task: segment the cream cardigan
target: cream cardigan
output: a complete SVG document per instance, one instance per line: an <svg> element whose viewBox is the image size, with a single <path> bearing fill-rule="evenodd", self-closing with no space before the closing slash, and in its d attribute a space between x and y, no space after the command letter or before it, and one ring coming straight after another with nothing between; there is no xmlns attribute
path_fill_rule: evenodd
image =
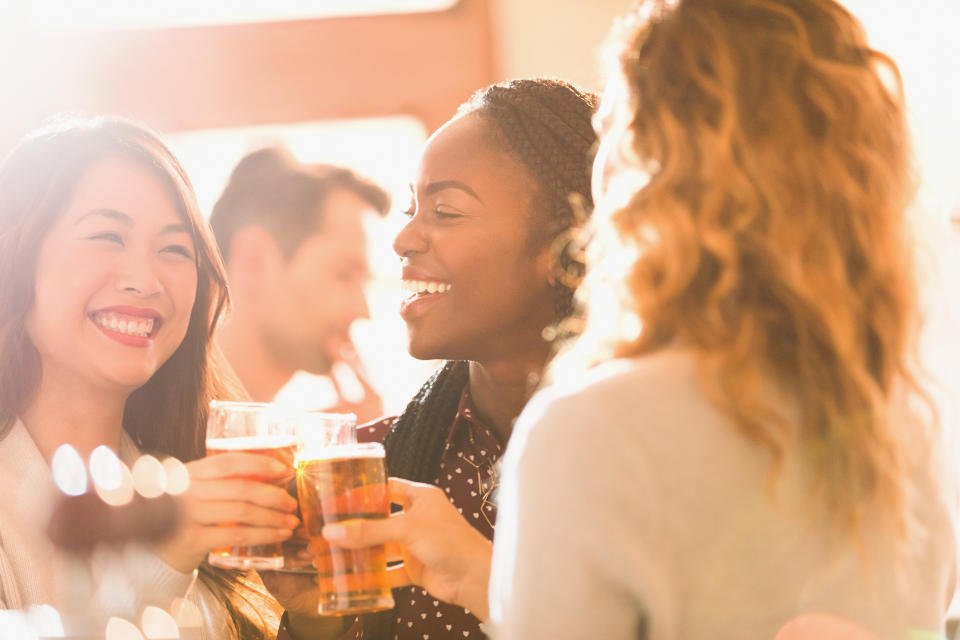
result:
<svg viewBox="0 0 960 640"><path fill-rule="evenodd" d="M168 609L176 598L185 598L199 608L204 625L191 634L188 628L182 636L206 639L230 637L227 613L215 596L195 579L195 573L184 574L170 567L144 547L132 546L119 550L99 549L86 561L81 561L55 548L45 534L47 521L57 493L50 468L20 420L0 442L0 608L22 609L41 604L52 604L61 614L67 634L102 633L102 624L113 615L138 623L143 610L148 604ZM140 451L124 432L119 457L130 466L139 456Z"/></svg>
<svg viewBox="0 0 960 640"><path fill-rule="evenodd" d="M724 640L770 639L793 616L818 612L847 618L885 639L906 640L910 630L942 632L947 603L954 591L956 560L953 483L930 465L909 489L915 528L901 566L885 528L865 525L864 542L871 553L870 565L864 564L855 546L813 517L810 466L797 454L788 455L774 485L769 485L769 459L764 449L745 437L706 399L693 354L672 349L640 358L607 363L575 380L541 392L529 403L517 423L504 459L491 582L491 624L498 639L550 638L556 640L643 638L662 640L697 638Z"/></svg>

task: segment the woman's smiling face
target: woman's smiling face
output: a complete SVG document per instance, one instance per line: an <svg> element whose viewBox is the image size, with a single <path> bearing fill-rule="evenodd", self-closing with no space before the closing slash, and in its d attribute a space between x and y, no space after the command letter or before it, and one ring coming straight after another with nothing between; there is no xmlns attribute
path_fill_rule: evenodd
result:
<svg viewBox="0 0 960 640"><path fill-rule="evenodd" d="M35 266L34 303L26 322L29 338L40 354L44 376L76 377L91 386L131 391L143 385L178 348L186 334L197 291L197 268L191 231L164 182L145 165L119 157L107 157L92 165L80 179L67 206L44 239Z"/></svg>
<svg viewBox="0 0 960 640"><path fill-rule="evenodd" d="M480 361L509 357L542 345L540 331L554 320L554 294L548 283L549 256L546 248L537 243L535 206L541 190L528 169L492 142L492 130L481 114L472 114L452 119L428 140L419 163L409 221L396 238L393 249L402 257L405 297L400 310L408 328L410 354L421 359L466 359Z"/></svg>

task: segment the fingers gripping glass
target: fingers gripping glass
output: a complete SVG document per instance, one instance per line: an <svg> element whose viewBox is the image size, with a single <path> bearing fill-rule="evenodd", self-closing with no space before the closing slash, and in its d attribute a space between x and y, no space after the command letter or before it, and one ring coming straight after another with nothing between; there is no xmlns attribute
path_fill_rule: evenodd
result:
<svg viewBox="0 0 960 640"><path fill-rule="evenodd" d="M291 477L294 472L294 458L298 443L296 417L263 403L215 401L210 403L206 439L207 457L232 452L242 452L270 456L289 466ZM208 558L209 563L218 567L247 569L275 569L283 566L283 553L282 544L278 542L269 544L227 547L210 551ZM250 476L250 478L274 482L283 488L289 480L284 478L269 479Z"/></svg>
<svg viewBox="0 0 960 640"><path fill-rule="evenodd" d="M289 490L289 483L294 482L292 494L296 496L295 475L295 457L331 446L348 445L356 442L355 419L354 414L329 414L313 411L295 411L270 403L215 401L210 404L206 438L207 456L230 452L242 452L271 456L290 467L289 477L269 478L246 477L270 482ZM312 565L305 538L298 530L287 542L249 546L234 546L214 550L207 556L210 563L218 567L245 569L293 570Z"/></svg>

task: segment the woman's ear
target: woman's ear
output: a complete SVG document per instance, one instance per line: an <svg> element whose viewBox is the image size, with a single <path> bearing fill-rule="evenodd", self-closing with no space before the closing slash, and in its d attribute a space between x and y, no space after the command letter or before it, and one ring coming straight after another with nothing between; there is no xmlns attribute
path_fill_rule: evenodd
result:
<svg viewBox="0 0 960 640"><path fill-rule="evenodd" d="M558 234L548 244L540 258L544 262L545 276L548 282L552 287L563 286L569 289L577 289L584 274L584 262L585 258L582 239L582 230L577 227L569 227Z"/></svg>
<svg viewBox="0 0 960 640"><path fill-rule="evenodd" d="M551 288L555 287L557 283L556 272L557 262L556 257L552 249L552 242L547 244L541 249L537 259L537 273L538 281L546 281Z"/></svg>

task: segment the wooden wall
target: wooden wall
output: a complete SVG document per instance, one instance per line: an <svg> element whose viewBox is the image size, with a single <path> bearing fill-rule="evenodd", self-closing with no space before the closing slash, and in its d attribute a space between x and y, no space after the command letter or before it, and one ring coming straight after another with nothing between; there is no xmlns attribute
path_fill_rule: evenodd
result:
<svg viewBox="0 0 960 640"><path fill-rule="evenodd" d="M0 46L0 150L2 156L21 135L58 111L131 116L163 132L222 127L403 114L421 117L430 132L445 121L472 91L495 80L489 0L462 0L452 8L441 12L317 19L275 23L60 34L21 34L15 45Z"/></svg>

